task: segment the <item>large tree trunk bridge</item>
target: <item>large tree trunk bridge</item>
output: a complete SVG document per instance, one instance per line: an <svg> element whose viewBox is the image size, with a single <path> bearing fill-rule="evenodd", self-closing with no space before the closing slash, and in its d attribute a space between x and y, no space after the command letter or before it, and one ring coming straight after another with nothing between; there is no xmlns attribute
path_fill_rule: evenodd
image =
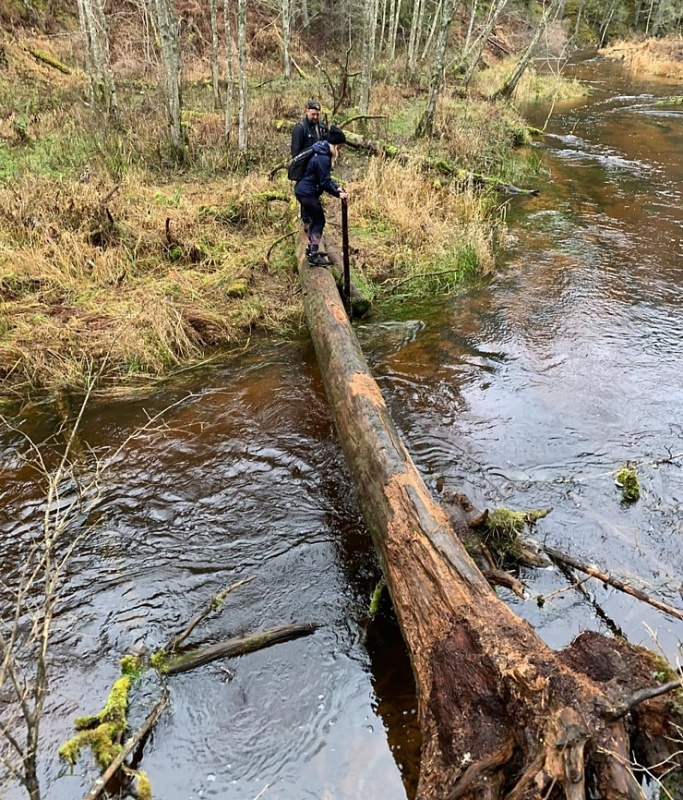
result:
<svg viewBox="0 0 683 800"><path fill-rule="evenodd" d="M588 797L635 800L645 797L632 765L634 758L660 775L678 758L675 725L683 722L677 703L676 674L669 668L667 694L641 693L663 682L652 677L668 669L659 658L645 649L592 633L583 633L562 652L551 651L526 622L518 618L495 594L463 546L457 529L468 524L436 502L423 482L394 425L350 326L331 274L301 262L300 271L306 315L332 413L362 510L371 534L410 655L417 687L423 746L418 800L527 800L531 798L582 800Z"/></svg>

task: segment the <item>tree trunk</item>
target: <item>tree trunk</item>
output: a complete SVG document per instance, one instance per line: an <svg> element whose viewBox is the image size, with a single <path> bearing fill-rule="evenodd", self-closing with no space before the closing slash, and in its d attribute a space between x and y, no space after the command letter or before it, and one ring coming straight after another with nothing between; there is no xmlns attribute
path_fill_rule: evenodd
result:
<svg viewBox="0 0 683 800"><path fill-rule="evenodd" d="M239 100L238 145L239 152L245 153L248 145L248 100L246 54L246 34L247 0L237 0L238 18L238 44Z"/></svg>
<svg viewBox="0 0 683 800"><path fill-rule="evenodd" d="M396 44L402 4L402 0L394 0L393 5L392 23L390 32L389 51L389 57L391 61L395 58Z"/></svg>
<svg viewBox="0 0 683 800"><path fill-rule="evenodd" d="M209 0L210 8L211 42L210 60L213 102L215 110L219 110L221 106L219 83L218 54L219 45L218 38L218 23L217 0Z"/></svg>
<svg viewBox="0 0 683 800"><path fill-rule="evenodd" d="M439 21L439 31L430 84L427 106L416 131L416 136L431 136L433 132L434 120L437 104L442 88L444 75L446 51L448 42L448 37L455 7L455 0L444 0L441 10L441 17Z"/></svg>
<svg viewBox="0 0 683 800"><path fill-rule="evenodd" d="M407 63L408 75L411 80L415 78L415 69L421 36L421 32L419 27L421 18L421 9L427 0L413 0L413 5L408 48L408 58Z"/></svg>
<svg viewBox="0 0 683 800"><path fill-rule="evenodd" d="M361 115L368 115L370 95L374 65L375 42L377 18L377 0L369 0L365 6L361 68L361 79L359 109Z"/></svg>
<svg viewBox="0 0 683 800"><path fill-rule="evenodd" d="M288 81L291 77L290 49L291 29L291 0L281 0L282 25L283 33L284 72L284 76Z"/></svg>
<svg viewBox="0 0 683 800"><path fill-rule="evenodd" d="M224 25L225 39L226 61L226 95L225 118L225 134L229 139L232 128L232 111L234 92L234 74L233 51L233 45L231 29L230 10L229 0L224 0Z"/></svg>
<svg viewBox="0 0 683 800"><path fill-rule="evenodd" d="M421 60L425 59L431 48L437 26L442 15L443 0L438 0L435 9L429 33L422 53Z"/></svg>
<svg viewBox="0 0 683 800"><path fill-rule="evenodd" d="M417 686L422 745L418 800L527 800L584 800L588 794L607 800L641 800L644 796L630 766L632 754L652 768L676 750L674 723L683 721L669 694L635 707L623 703L625 692L653 685L654 654L624 643L586 632L559 654L549 649L530 627L497 598L465 550L457 533L463 523L456 515L450 519L425 486L395 428L380 391L372 377L351 328L330 273L301 263L300 272L306 315L332 414L362 511L371 534L409 653ZM631 712L628 730L621 710L626 706Z"/></svg>
<svg viewBox="0 0 683 800"><path fill-rule="evenodd" d="M468 26L465 41L463 47L463 56L462 60L464 61L467 56L471 39L477 8L478 0L472 0L472 3L470 12Z"/></svg>
<svg viewBox="0 0 683 800"><path fill-rule="evenodd" d="M507 0L493 0L489 13L485 27L478 37L472 48L474 55L470 56L468 51L465 61L469 64L466 70L463 80L464 87L467 87L477 67L482 52L499 16L507 5Z"/></svg>
<svg viewBox="0 0 683 800"><path fill-rule="evenodd" d="M181 73L180 50L178 36L178 28L171 0L155 0L163 70L164 86L164 92L172 151L175 158L181 163L185 158L185 145L181 121L182 104L181 91Z"/></svg>
<svg viewBox="0 0 683 800"><path fill-rule="evenodd" d="M536 47L546 29L548 24L557 16L562 13L565 0L553 0L544 14L534 34L532 40L513 71L495 95L496 98L510 98L514 92L519 81L528 67Z"/></svg>

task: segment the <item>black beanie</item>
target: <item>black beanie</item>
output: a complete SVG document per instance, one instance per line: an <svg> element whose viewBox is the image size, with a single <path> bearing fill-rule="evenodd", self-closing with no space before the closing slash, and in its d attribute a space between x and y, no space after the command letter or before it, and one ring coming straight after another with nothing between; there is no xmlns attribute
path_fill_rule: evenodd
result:
<svg viewBox="0 0 683 800"><path fill-rule="evenodd" d="M332 125L329 130L328 136L327 138L329 143L333 145L346 144L346 137L343 131L338 126Z"/></svg>

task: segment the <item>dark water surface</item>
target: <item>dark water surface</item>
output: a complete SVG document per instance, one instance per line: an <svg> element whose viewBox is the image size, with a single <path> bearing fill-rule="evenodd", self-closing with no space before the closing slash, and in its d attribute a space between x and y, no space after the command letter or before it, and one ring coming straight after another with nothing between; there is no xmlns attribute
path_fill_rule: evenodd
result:
<svg viewBox="0 0 683 800"><path fill-rule="evenodd" d="M418 757L415 697L405 653L387 610L368 626L365 613L378 573L329 416L311 345L303 344L261 350L145 400L97 404L87 416L82 438L96 449L116 446L149 414L184 398L167 416L168 430L134 441L108 472L94 530L77 550L56 624L42 766L45 798L79 799L95 770L85 765L73 777L59 770L55 750L70 734L74 716L99 710L118 671L118 659L128 648L160 647L200 609L208 596L241 577L256 579L228 598L224 610L196 631L192 640L203 643L282 623L313 620L324 626L312 636L227 662L214 664L169 680L172 704L146 747L142 764L162 800L225 799L403 800L414 786ZM428 482L460 487L480 506L555 507L537 529L538 538L632 581L679 607L683 562L683 458L657 465L655 461L683 452L683 197L683 112L655 106L656 97L673 92L665 82L633 83L618 66L590 60L577 69L594 94L556 107L539 150L549 171L540 197L514 201L508 213L512 241L508 259L490 285L449 301L414 321L359 326L359 337L406 444ZM517 613L529 619L552 646L561 647L583 628L623 633L678 660L683 623L592 581L585 596L571 589L554 595L541 610L532 598L564 588L568 579L553 569L525 573L530 600L509 599ZM4 437L0 552L5 581L12 582L40 500L31 472L19 462L20 440ZM632 507L621 504L613 472L628 459L637 464L644 497ZM30 422L35 436L47 435L54 421L40 415ZM529 110L533 124L543 124L547 109Z"/></svg>

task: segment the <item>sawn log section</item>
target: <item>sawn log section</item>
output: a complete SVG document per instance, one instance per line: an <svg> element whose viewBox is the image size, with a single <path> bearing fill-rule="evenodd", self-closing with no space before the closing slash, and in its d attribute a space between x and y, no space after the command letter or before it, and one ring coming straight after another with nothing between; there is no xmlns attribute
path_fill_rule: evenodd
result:
<svg viewBox="0 0 683 800"><path fill-rule="evenodd" d="M562 798L585 800L588 790L605 799L645 797L630 765L634 752L642 764L656 764L676 751L674 724L683 722L673 693L632 706L627 717L617 718L613 711L637 691L660 683L652 677L663 669L661 660L647 650L591 633L584 633L562 652L553 651L495 595L464 548L455 529L459 526L431 496L398 434L350 326L332 277L323 268L310 269L305 263L299 266L306 314L332 413L360 504L384 572L398 620L410 654L418 692L422 747L418 800Z"/></svg>

